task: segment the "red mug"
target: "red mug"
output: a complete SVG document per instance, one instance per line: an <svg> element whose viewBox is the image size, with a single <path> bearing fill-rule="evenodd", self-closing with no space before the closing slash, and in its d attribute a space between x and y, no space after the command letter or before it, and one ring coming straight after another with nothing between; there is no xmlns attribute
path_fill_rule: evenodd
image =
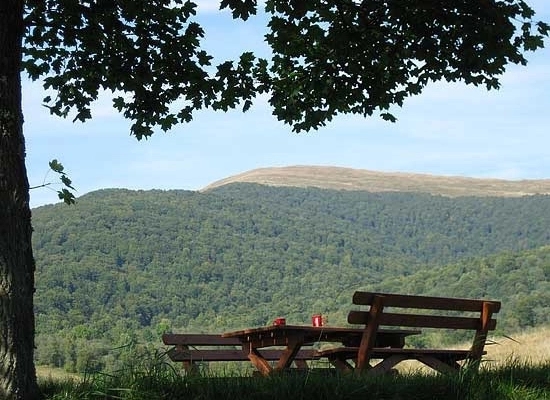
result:
<svg viewBox="0 0 550 400"><path fill-rule="evenodd" d="M280 318L276 318L273 322L273 325L286 325L286 319L284 318L278 317Z"/></svg>
<svg viewBox="0 0 550 400"><path fill-rule="evenodd" d="M312 317L312 325L315 327L319 327L323 326L323 319L321 314L314 314Z"/></svg>

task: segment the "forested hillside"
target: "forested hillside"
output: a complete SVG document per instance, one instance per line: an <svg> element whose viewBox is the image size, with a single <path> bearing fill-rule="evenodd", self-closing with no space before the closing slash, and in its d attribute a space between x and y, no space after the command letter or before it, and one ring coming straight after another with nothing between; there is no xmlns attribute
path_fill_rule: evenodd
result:
<svg viewBox="0 0 550 400"><path fill-rule="evenodd" d="M354 289L384 289L398 292L497 298L504 302L499 328L508 331L549 322L550 234L550 195L518 198L451 198L421 194L349 192L315 189L279 188L250 184L231 184L207 192L102 190L80 198L76 207L48 206L33 210L35 256L37 264L36 314L37 318L37 362L79 370L102 367L117 361L110 349L135 341L159 344L162 331L219 331L269 323L275 317L284 315L290 323L306 323L314 312L326 313L330 323L344 323Z"/></svg>

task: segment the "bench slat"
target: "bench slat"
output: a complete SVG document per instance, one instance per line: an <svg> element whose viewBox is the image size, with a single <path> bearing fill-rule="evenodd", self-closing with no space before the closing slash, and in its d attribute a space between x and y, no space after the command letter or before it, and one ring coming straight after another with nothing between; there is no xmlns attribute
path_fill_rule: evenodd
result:
<svg viewBox="0 0 550 400"><path fill-rule="evenodd" d="M449 361L458 361L466 359L471 354L470 350L454 350L432 349L418 349L408 348L404 349L386 348L373 348L371 356L372 359L376 359L385 358L394 355L403 355L409 359L416 359L420 357L431 356L439 359ZM352 359L356 357L359 347L339 347L315 352L318 357L337 357L341 359Z"/></svg>
<svg viewBox="0 0 550 400"><path fill-rule="evenodd" d="M210 345L213 346L234 346L241 345L239 338L229 338L223 337L219 334L162 334L162 340L164 344L169 345L206 346Z"/></svg>
<svg viewBox="0 0 550 400"><path fill-rule="evenodd" d="M353 304L360 305L372 305L375 296L384 296L384 307L397 307L423 309L467 311L482 312L483 304L489 302L491 305L493 313L497 313L500 310L501 302L480 300L455 298L451 298L427 296L421 296L394 294L388 294L372 292L366 292L356 291L353 296Z"/></svg>
<svg viewBox="0 0 550 400"><path fill-rule="evenodd" d="M430 328L453 329L461 329L476 330L481 327L481 318L449 316L438 316L411 314L381 313L379 325L394 326L421 327ZM348 322L352 324L363 324L368 325L369 321L369 313L366 311L351 311L348 315ZM496 319L491 319L488 323L488 329L493 331L496 327Z"/></svg>
<svg viewBox="0 0 550 400"><path fill-rule="evenodd" d="M248 352L244 351L241 349L228 349L198 350L194 349L188 350L179 350L173 349L167 353L171 360L179 362L184 361L249 361ZM266 360L273 361L279 360L283 350L264 349L259 351ZM318 358L315 350L300 350L294 360L310 360Z"/></svg>

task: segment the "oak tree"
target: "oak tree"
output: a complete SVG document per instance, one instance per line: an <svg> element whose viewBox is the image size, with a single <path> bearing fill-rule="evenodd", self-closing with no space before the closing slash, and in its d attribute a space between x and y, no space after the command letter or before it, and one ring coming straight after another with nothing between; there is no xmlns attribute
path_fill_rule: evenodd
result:
<svg viewBox="0 0 550 400"><path fill-rule="evenodd" d="M92 117L92 106L102 89L113 93L113 106L132 122L131 133L139 139L192 120L194 111L206 108L223 111L238 107L248 110L259 93L267 94L275 116L298 132L322 127L336 115L350 113L368 116L377 113L386 120L396 120L389 107L402 104L408 96L419 94L428 83L439 80L456 81L498 89L500 76L508 64L527 64L523 53L543 47L550 26L534 20L534 11L522 0L267 0L264 5L269 21L269 29L265 39L272 51L269 61L244 50L240 58L213 65L213 57L200 47L205 32L196 19L196 3L181 0L2 0L0 7L0 397L10 399L33 399L38 397L33 359L34 337L33 297L35 268L31 245L32 232L21 103L21 73L25 72L32 79L39 79L54 94L43 99L52 114L84 121ZM257 0L220 0L220 9L230 9L235 19L247 20L257 14Z"/></svg>

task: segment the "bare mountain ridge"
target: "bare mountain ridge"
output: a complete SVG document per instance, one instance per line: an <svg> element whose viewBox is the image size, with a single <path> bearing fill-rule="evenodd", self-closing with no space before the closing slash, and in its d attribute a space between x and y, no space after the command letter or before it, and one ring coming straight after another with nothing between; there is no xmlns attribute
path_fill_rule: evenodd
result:
<svg viewBox="0 0 550 400"><path fill-rule="evenodd" d="M287 166L255 169L214 182L200 191L205 191L228 184L241 182L254 183L272 186L312 187L337 190L358 190L373 192L420 192L451 197L474 196L517 197L541 194L550 194L550 179L538 180L516 180L486 179L452 176L439 176L424 174L379 172L367 170L338 167L318 166Z"/></svg>

